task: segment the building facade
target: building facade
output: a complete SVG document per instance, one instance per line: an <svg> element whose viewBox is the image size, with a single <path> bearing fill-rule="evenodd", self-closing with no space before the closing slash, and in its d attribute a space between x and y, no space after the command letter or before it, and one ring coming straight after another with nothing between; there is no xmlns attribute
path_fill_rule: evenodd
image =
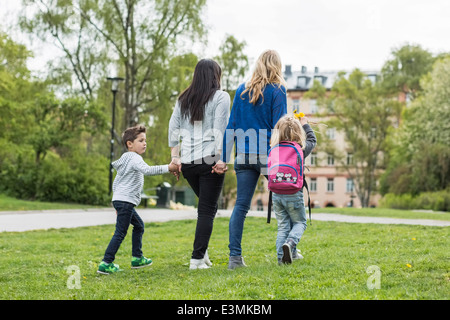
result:
<svg viewBox="0 0 450 320"><path fill-rule="evenodd" d="M311 204L315 207L361 207L361 204L356 194L352 180L347 173L338 169L338 165L332 154L326 153L319 143L310 156L306 158L305 165L310 169L305 171L310 191ZM292 71L291 66L287 65L284 72L284 76L288 86L287 91L288 114L294 111L302 112L313 122L319 123L324 121L324 118L317 118L316 114L323 112L315 99L309 99L305 97L305 93L309 91L315 81L319 81L322 86L329 92L338 76L338 71L321 71L316 66L313 70L309 70L304 66L298 71ZM346 151L347 149L344 135L332 128L312 124L317 136L318 134L326 135L329 140L333 141L336 148L346 154L346 160L349 165L352 161L352 154ZM372 70L368 71L363 71L371 81L375 82L377 78L378 72ZM376 206L380 197L376 195L371 197L371 206ZM351 73L347 71L347 75Z"/></svg>

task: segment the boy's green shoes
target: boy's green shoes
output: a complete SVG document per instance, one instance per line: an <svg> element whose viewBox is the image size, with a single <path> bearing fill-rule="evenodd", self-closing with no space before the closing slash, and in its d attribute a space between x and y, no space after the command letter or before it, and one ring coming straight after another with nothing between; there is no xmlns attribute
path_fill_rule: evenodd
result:
<svg viewBox="0 0 450 320"><path fill-rule="evenodd" d="M103 261L102 261L99 266L97 273L104 274L111 274L116 273L120 271L122 271L123 270L119 268L119 265L113 263L109 263L109 264Z"/></svg>
<svg viewBox="0 0 450 320"><path fill-rule="evenodd" d="M152 264L152 260L144 257L143 256L138 258L136 257L132 257L131 264L131 268L133 269L142 268L148 266Z"/></svg>

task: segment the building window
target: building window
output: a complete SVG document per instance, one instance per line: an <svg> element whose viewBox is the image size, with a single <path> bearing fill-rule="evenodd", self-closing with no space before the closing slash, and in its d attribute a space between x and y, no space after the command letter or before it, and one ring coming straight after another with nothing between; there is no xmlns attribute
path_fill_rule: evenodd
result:
<svg viewBox="0 0 450 320"><path fill-rule="evenodd" d="M328 138L328 139L333 140L335 140L335 135L336 131L335 128L328 128L326 132L326 134Z"/></svg>
<svg viewBox="0 0 450 320"><path fill-rule="evenodd" d="M327 181L327 192L334 192L334 179L332 178L328 178Z"/></svg>
<svg viewBox="0 0 450 320"><path fill-rule="evenodd" d="M317 178L311 178L310 183L310 191L312 192L316 192L317 190Z"/></svg>
<svg viewBox="0 0 450 320"><path fill-rule="evenodd" d="M354 191L354 187L353 180L351 178L347 178L346 187L346 192L352 192Z"/></svg>
<svg viewBox="0 0 450 320"><path fill-rule="evenodd" d="M351 153L347 153L347 165L353 165L353 154Z"/></svg>
<svg viewBox="0 0 450 320"><path fill-rule="evenodd" d="M295 99L291 100L293 101L293 109L295 112L295 110L299 111L300 107L300 99Z"/></svg>
<svg viewBox="0 0 450 320"><path fill-rule="evenodd" d="M297 87L302 88L306 88L307 86L307 77L303 76L301 76L297 78Z"/></svg>
<svg viewBox="0 0 450 320"><path fill-rule="evenodd" d="M317 154L318 153L315 152L311 153L310 158L310 165L313 166L317 165Z"/></svg>
<svg viewBox="0 0 450 320"><path fill-rule="evenodd" d="M333 166L334 164L334 156L332 154L328 154L327 158L327 162L328 166Z"/></svg>

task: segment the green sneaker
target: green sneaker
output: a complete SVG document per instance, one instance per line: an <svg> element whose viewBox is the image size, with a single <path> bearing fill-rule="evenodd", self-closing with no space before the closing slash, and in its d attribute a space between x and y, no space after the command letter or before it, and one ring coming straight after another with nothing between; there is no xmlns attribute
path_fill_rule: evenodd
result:
<svg viewBox="0 0 450 320"><path fill-rule="evenodd" d="M107 275L115 273L122 271L119 267L119 265L113 263L109 263L109 264L103 261L102 261L99 266L97 273L103 274Z"/></svg>
<svg viewBox="0 0 450 320"><path fill-rule="evenodd" d="M144 257L145 256L143 256L138 258L136 257L132 257L131 264L131 268L134 269L142 268L148 266L149 266L152 264L152 260Z"/></svg>

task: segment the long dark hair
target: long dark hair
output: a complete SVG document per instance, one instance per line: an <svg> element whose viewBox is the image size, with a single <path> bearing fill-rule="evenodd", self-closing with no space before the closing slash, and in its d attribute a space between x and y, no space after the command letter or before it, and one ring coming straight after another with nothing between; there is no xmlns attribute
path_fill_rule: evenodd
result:
<svg viewBox="0 0 450 320"><path fill-rule="evenodd" d="M220 90L220 82L222 71L218 63L210 59L202 59L196 65L192 81L189 87L182 92L179 97L179 102L181 111L181 115L185 118L189 118L192 125L195 121L203 121L205 106L214 95L217 90Z"/></svg>

